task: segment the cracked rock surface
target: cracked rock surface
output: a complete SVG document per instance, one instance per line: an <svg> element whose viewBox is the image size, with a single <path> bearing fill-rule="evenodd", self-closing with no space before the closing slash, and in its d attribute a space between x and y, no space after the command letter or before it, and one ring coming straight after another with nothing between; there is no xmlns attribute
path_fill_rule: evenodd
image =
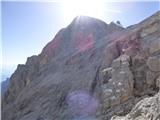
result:
<svg viewBox="0 0 160 120"><path fill-rule="evenodd" d="M160 13L159 11L137 24L126 28L114 23L107 24L103 21L85 16L76 17L72 22L72 23L58 32L52 41L51 41L45 46L40 54L28 57L26 64L18 65L16 70L10 78L10 81L8 89L2 97L2 120L81 120L156 120L160 120L160 93L158 92L160 87L160 32Z"/></svg>

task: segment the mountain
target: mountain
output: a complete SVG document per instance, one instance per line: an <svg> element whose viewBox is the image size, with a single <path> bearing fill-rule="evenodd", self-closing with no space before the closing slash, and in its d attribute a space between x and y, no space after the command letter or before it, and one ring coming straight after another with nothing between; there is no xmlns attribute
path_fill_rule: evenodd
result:
<svg viewBox="0 0 160 120"><path fill-rule="evenodd" d="M9 78L15 69L15 65L7 65L9 66L2 67L2 70L0 74L1 82L0 80L1 88L1 94L4 94L4 91L5 93L8 88L9 82Z"/></svg>
<svg viewBox="0 0 160 120"><path fill-rule="evenodd" d="M7 79L1 82L1 95L2 95L7 91L9 83L9 78L5 78Z"/></svg>
<svg viewBox="0 0 160 120"><path fill-rule="evenodd" d="M76 17L67 27L60 30L56 35L54 39L47 44L39 55L28 57L26 64L18 65L16 70L10 78L9 88L8 89L2 98L2 119L5 120L80 120L110 120L108 119L117 120L137 120L141 119L148 120L160 118L160 109L158 108L160 101L158 92L160 86L160 82L159 78L160 74L160 46L159 48L160 40L160 12L154 13L154 15L135 25L125 28L113 22L109 24L97 19L85 16Z"/></svg>

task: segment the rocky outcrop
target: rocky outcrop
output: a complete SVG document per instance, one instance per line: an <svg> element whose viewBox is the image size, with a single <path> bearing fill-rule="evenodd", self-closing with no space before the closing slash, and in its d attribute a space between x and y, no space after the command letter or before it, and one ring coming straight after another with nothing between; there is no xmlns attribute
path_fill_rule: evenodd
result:
<svg viewBox="0 0 160 120"><path fill-rule="evenodd" d="M150 70L154 72L160 72L160 57L159 56L155 56L153 57L149 57L147 61L147 64Z"/></svg>
<svg viewBox="0 0 160 120"><path fill-rule="evenodd" d="M137 28L133 28L139 30L140 30L140 35L141 49L138 53L138 55L132 57L132 65L131 67L134 78L134 95L135 97L131 99L137 100L137 96L141 99L139 102L135 102L136 105L131 106L132 109L128 114L124 116L124 114L119 114L119 116L115 115L111 120L159 120L160 118L160 95L158 91L159 87L159 78L160 74L159 69L160 68L159 57L160 53L159 52L159 44L160 44L158 32L160 32L159 26L160 16L159 18L160 13L157 13L147 20L137 25ZM151 97L148 96L153 96Z"/></svg>
<svg viewBox="0 0 160 120"><path fill-rule="evenodd" d="M111 69L107 68L107 70L103 70L104 73L104 71L107 72L103 74L111 76L107 81L106 79L104 83L102 86L102 96L103 104L102 106L104 107L103 111L105 111L110 107L114 105L118 105L124 101L128 100L132 95L133 93L133 87L134 83L133 76L132 72L131 72L129 67L130 65L130 57L126 55L123 55L118 58L119 59L114 60L112 64L112 68ZM108 74L110 73L111 75Z"/></svg>
<svg viewBox="0 0 160 120"><path fill-rule="evenodd" d="M160 38L158 38L158 40L151 43L150 48L149 50L150 54L160 54L160 42L159 44Z"/></svg>
<svg viewBox="0 0 160 120"><path fill-rule="evenodd" d="M158 92L160 86L159 55L159 47L158 49L160 25L159 12L157 13L138 24L124 29L123 27L114 23L108 24L102 21L89 17L83 16L75 18L69 26L60 30L52 41L47 44L39 55L35 56L29 57L25 65L18 65L17 70L11 75L9 87L7 91L2 98L2 119L5 120L72 120L79 119L89 119L108 120L115 115L122 115L125 117L113 117L112 119L126 118L127 119L137 119L141 118L150 120L152 117L156 119L159 117L158 104L159 106L159 94L155 94ZM140 118L136 117L137 113L139 113ZM153 111L155 107L157 111ZM135 104L139 101L138 105ZM148 109L145 108L149 105ZM151 98L145 98L151 96Z"/></svg>
<svg viewBox="0 0 160 120"><path fill-rule="evenodd" d="M156 94L155 96L147 98L145 98L138 102L128 115L121 117L116 116L112 117L112 119L110 120L159 120L160 118L160 93Z"/></svg>
<svg viewBox="0 0 160 120"><path fill-rule="evenodd" d="M104 115L103 119L106 120L110 119L110 117L116 114L121 116L127 114L134 106L138 101L142 99L146 96L153 96L158 91L159 85L159 77L160 73L159 70L160 66L159 59L159 49L155 46L155 42L158 47L160 43L158 33L160 29L159 28L160 24L159 23L160 19L156 17L160 15L157 12L157 15L154 15L146 21L142 22L133 29L129 29L128 33L122 34L120 38L118 38L113 42L106 47L106 58L104 62L105 66L111 66L102 70L103 74L102 101L102 112ZM124 62L126 67L123 66L122 57L129 56L128 62ZM123 83L122 84L121 88L127 91L126 93L119 89L119 83ZM124 71L124 76L121 82L121 75ZM122 95L126 96L124 100L120 97L118 97ZM119 91L118 96L115 96L115 91ZM114 97L116 99L111 101L110 97ZM125 71L119 68L125 68ZM149 120L151 118L143 118ZM120 117L121 120L124 117ZM142 118L137 118L138 120ZM155 18L153 21L153 17ZM117 56L121 56L117 58ZM127 107L123 106L126 105Z"/></svg>
<svg viewBox="0 0 160 120"><path fill-rule="evenodd" d="M124 28L114 25L114 29L112 26L108 25L102 21L88 17L84 16L75 18L71 24L66 28L59 31L53 40L46 45L42 51L38 56L33 56L28 58L25 65L18 65L16 72L10 77L11 81L8 90L4 96L2 102L2 118L5 120L9 120L13 119L20 120L27 120L33 119L37 120L42 119L52 119L56 120L65 119L71 119L75 117L82 117L72 115L66 101L67 96L73 92L77 93L82 90L87 94L83 96L89 96L94 99L96 99L93 94L98 94L95 87L97 83L96 80L94 85L95 74L103 59L103 51L108 40L104 37L114 32L119 31L119 32L124 31Z"/></svg>
<svg viewBox="0 0 160 120"><path fill-rule="evenodd" d="M7 91L9 82L9 78L5 79L7 80L1 82L1 95L2 95Z"/></svg>

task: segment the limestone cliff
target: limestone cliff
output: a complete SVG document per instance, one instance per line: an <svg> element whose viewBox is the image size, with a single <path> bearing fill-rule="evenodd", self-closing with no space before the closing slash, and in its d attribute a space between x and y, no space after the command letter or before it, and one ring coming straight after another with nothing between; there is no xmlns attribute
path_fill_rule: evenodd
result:
<svg viewBox="0 0 160 120"><path fill-rule="evenodd" d="M90 120L107 120L111 119L116 120L122 119L123 120L135 120L133 119L141 120L142 118L146 120L152 120L152 118L156 120L160 119L159 98L159 94L157 94L160 86L160 33L160 12L158 12L145 20L137 24L127 28L124 28L114 23L107 24L100 20L84 16L76 17L69 26L60 30L52 41L45 46L40 54L28 58L25 65L18 65L16 71L11 75L9 87L7 91L2 98L2 120L75 120L79 119ZM150 105L149 109L144 108L143 107L153 103L153 105ZM152 106L157 106L155 112ZM125 117L117 117L121 115ZM144 115L144 110L147 113Z"/></svg>

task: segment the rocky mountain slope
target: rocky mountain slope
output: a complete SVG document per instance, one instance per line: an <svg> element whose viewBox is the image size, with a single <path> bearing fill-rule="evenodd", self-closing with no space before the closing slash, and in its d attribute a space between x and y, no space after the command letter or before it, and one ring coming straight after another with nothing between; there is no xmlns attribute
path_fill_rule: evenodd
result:
<svg viewBox="0 0 160 120"><path fill-rule="evenodd" d="M84 16L76 17L68 27L60 30L52 41L45 46L40 54L29 57L25 65L18 65L16 71L11 75L9 87L7 91L2 98L2 120L111 120L160 120L160 94L158 93L160 85L160 12L158 12L138 24L125 28L124 28L114 23L107 24L100 20Z"/></svg>
<svg viewBox="0 0 160 120"><path fill-rule="evenodd" d="M3 80L0 84L1 84L1 95L2 95L7 91L9 82L9 78L5 79L7 80Z"/></svg>

